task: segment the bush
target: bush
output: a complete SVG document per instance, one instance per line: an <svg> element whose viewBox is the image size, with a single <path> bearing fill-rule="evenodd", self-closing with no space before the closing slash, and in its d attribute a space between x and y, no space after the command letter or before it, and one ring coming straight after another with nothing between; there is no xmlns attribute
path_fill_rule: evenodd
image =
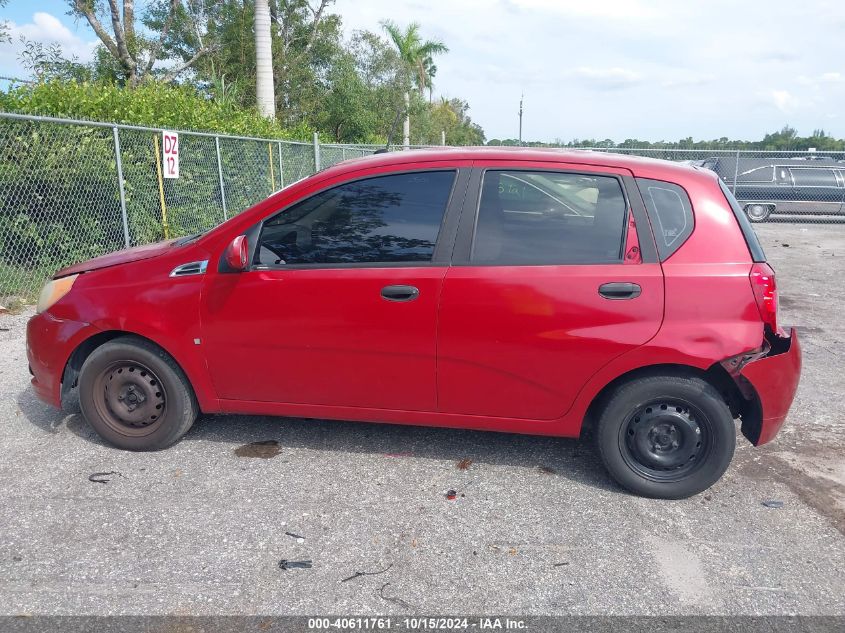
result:
<svg viewBox="0 0 845 633"><path fill-rule="evenodd" d="M0 305L14 297L34 299L43 280L58 268L124 247L124 240L112 129L107 128L36 121L0 119ZM229 134L289 140L311 135L306 127L289 131L251 111L222 105L206 99L190 88L148 83L132 91L109 85L52 81L0 93L0 110L182 130L193 129ZM168 235L173 237L207 229L223 220L223 215L214 138L186 134L180 137L181 159L180 179L163 182L168 214ZM123 128L119 132L130 240L132 245L152 242L166 237L159 199L154 140L158 133ZM278 145L264 142L220 138L221 156L229 214L237 213L271 193L278 178ZM308 173L314 170L309 146L285 146L286 162L292 152L303 154L286 166L288 180L304 175L293 169L298 165ZM270 159L275 172L270 179Z"/></svg>
<svg viewBox="0 0 845 633"><path fill-rule="evenodd" d="M255 110L241 108L226 102L219 102L204 96L191 87L149 81L131 90L112 84L54 80L12 88L7 92L0 92L0 111L128 124L178 130L204 131L235 135L294 140L311 140L312 129L303 123L291 130L263 117Z"/></svg>

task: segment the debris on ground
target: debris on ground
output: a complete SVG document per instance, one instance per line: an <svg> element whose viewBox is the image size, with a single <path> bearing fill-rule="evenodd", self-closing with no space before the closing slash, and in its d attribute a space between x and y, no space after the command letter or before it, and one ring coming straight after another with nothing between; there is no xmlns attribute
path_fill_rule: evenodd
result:
<svg viewBox="0 0 845 633"><path fill-rule="evenodd" d="M298 543L304 543L305 539L304 537L290 532L285 532L285 535L289 536L296 539Z"/></svg>
<svg viewBox="0 0 845 633"><path fill-rule="evenodd" d="M380 588L378 592L378 596L384 600L390 602L399 606L406 610L411 611L415 609L415 607L400 598L396 597L385 596L384 593L385 588L391 584L387 582Z"/></svg>
<svg viewBox="0 0 845 633"><path fill-rule="evenodd" d="M308 569L312 568L312 561L308 560L294 561L286 559L281 559L278 564L279 568L286 571L292 569Z"/></svg>
<svg viewBox="0 0 845 633"><path fill-rule="evenodd" d="M380 571L374 572L366 572L356 571L353 575L343 579L339 582L346 582L357 578L363 576L371 576L383 574L393 567L392 563L384 569Z"/></svg>
<svg viewBox="0 0 845 633"><path fill-rule="evenodd" d="M555 567L568 566L570 563L567 561L564 562L556 563L553 565Z"/></svg>
<svg viewBox="0 0 845 633"><path fill-rule="evenodd" d="M557 472L555 469L547 466L538 466L538 471L543 474L556 474Z"/></svg>
<svg viewBox="0 0 845 633"><path fill-rule="evenodd" d="M762 502L762 505L768 508L781 508L784 506L784 502L779 500L767 500Z"/></svg>
<svg viewBox="0 0 845 633"><path fill-rule="evenodd" d="M280 454L281 451L278 440L266 440L264 441L254 442L240 446L234 450L235 455L239 457L257 458L266 459L272 458Z"/></svg>
<svg viewBox="0 0 845 633"><path fill-rule="evenodd" d="M447 500L456 500L458 496L458 492L456 490L450 489L445 492L445 496ZM460 493L460 497L463 498L465 497L465 493Z"/></svg>
<svg viewBox="0 0 845 633"><path fill-rule="evenodd" d="M88 480L93 483L107 484L112 478L114 476L124 477L120 472L116 471L111 471L107 472L99 472L93 473L89 475Z"/></svg>
<svg viewBox="0 0 845 633"><path fill-rule="evenodd" d="M469 469L469 468L473 462L471 459L465 458L459 461L456 466L460 470L465 470Z"/></svg>
<svg viewBox="0 0 845 633"><path fill-rule="evenodd" d="M791 246L787 243L781 243L782 247L789 247Z"/></svg>

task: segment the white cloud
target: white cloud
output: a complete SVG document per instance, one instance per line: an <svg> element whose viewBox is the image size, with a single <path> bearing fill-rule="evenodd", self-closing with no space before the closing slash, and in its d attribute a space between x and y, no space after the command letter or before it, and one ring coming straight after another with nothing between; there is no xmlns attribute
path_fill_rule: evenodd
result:
<svg viewBox="0 0 845 633"><path fill-rule="evenodd" d="M628 20L633 19L646 20L659 15L653 6L648 6L636 0L600 0L596 1L574 0L511 0L514 5L521 9L532 11L539 11L559 13L581 18L591 18L619 20Z"/></svg>
<svg viewBox="0 0 845 633"><path fill-rule="evenodd" d="M98 40L85 40L73 32L57 17L49 13L39 11L33 14L32 22L23 24L7 23L11 42L0 46L0 73L6 75L21 76L26 72L21 66L18 58L24 47L20 38L30 41L39 42L45 45L58 44L66 58L76 57L81 63L92 61Z"/></svg>
<svg viewBox="0 0 845 633"><path fill-rule="evenodd" d="M659 85L665 88L698 87L714 83L717 79L716 75L711 73L699 74L686 71L678 71L673 77L671 73L663 73L664 78Z"/></svg>
<svg viewBox="0 0 845 633"><path fill-rule="evenodd" d="M798 81L800 84L809 86L818 87L825 85L841 84L845 83L845 76L838 72L826 72L814 77L799 76Z"/></svg>
<svg viewBox="0 0 845 633"><path fill-rule="evenodd" d="M568 74L575 77L588 86L598 90L618 90L633 86L642 82L643 78L640 74L632 70L619 67L603 68L598 68L582 66L575 69Z"/></svg>
<svg viewBox="0 0 845 633"><path fill-rule="evenodd" d="M767 96L770 103L774 105L780 111L787 114L793 114L801 110L815 106L818 102L818 98L804 95L797 95L787 90L779 89L771 90Z"/></svg>

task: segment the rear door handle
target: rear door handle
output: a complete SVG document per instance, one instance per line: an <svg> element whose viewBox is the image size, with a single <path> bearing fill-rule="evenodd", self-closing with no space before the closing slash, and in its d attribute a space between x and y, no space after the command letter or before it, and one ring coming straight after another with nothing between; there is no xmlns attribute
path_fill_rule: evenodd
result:
<svg viewBox="0 0 845 633"><path fill-rule="evenodd" d="M381 289L381 296L386 300L396 302L406 302L414 300L419 296L419 289L416 287L408 285L389 285Z"/></svg>
<svg viewBox="0 0 845 633"><path fill-rule="evenodd" d="M612 282L603 284L599 287L598 291L601 296L607 299L615 300L632 299L641 295L641 286L635 283L627 282Z"/></svg>

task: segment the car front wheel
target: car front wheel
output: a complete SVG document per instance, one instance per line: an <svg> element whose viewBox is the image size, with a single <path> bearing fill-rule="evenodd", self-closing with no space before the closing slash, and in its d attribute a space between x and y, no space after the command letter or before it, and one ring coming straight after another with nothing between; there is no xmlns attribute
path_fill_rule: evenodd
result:
<svg viewBox="0 0 845 633"><path fill-rule="evenodd" d="M735 449L736 431L730 410L716 389L701 378L681 376L649 376L633 380L618 387L607 400L599 417L596 435L600 455L608 471L619 484L631 491L647 497L674 499L686 498L703 491L718 481L729 465Z"/></svg>
<svg viewBox="0 0 845 633"><path fill-rule="evenodd" d="M186 376L172 357L160 348L148 341L135 337L128 336L114 339L95 349L84 362L79 378L79 399L82 412L87 421L101 437L118 448L136 451L146 451L163 449L175 443L190 429L198 414L198 405Z"/></svg>

